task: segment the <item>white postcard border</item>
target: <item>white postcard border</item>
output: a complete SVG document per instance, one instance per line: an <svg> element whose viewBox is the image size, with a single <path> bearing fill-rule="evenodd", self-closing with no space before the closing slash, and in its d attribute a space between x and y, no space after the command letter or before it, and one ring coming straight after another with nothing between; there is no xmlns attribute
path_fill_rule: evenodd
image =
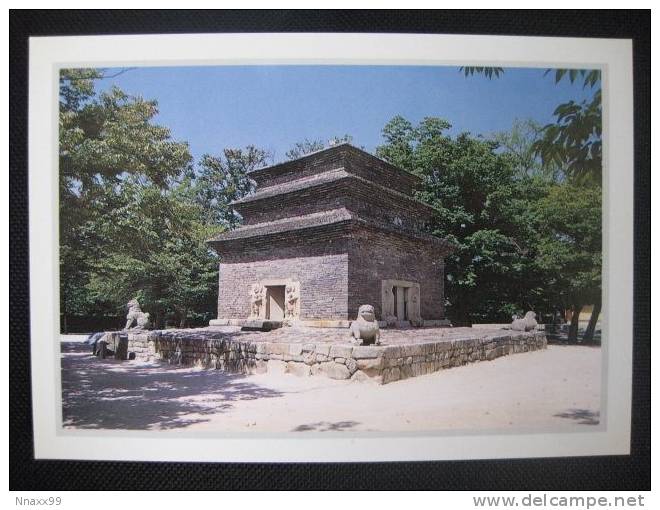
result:
<svg viewBox="0 0 660 510"><path fill-rule="evenodd" d="M29 94L29 167L31 355L35 457L41 459L268 462L295 461L308 462L433 460L629 454L630 442L633 303L633 133L632 44L631 40L483 36L372 34L201 34L68 37L36 37L30 39ZM603 227L603 317L603 399L602 428L566 433L504 434L429 434L368 437L348 433L310 437L292 433L260 437L183 437L176 431L113 433L101 431L62 434L59 347L57 155L58 135L58 68L65 67L228 65L236 64L469 65L495 65L505 67L600 67L603 71Z"/></svg>

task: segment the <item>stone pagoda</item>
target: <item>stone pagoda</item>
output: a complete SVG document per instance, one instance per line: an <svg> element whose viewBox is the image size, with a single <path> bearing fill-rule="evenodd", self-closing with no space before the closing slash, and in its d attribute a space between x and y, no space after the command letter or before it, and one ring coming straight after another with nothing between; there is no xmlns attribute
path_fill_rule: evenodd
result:
<svg viewBox="0 0 660 510"><path fill-rule="evenodd" d="M244 325L256 322L289 323L325 327L347 327L362 304L373 304L378 321L389 326L437 326L446 324L444 305L444 257L454 249L449 242L425 233L434 208L414 198L414 191L421 181L418 177L348 144L339 144L294 160L250 172L250 178L256 182L256 192L231 204L244 220L241 227L221 234L209 241L220 257L219 276L218 319L211 321L211 325Z"/></svg>

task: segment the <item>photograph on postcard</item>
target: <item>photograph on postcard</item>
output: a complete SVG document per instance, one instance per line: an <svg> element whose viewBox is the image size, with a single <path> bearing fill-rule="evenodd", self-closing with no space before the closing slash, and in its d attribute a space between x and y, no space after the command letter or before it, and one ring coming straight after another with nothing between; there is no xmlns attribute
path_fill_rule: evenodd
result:
<svg viewBox="0 0 660 510"><path fill-rule="evenodd" d="M67 429L192 430L241 432L574 430L599 426L601 406L602 111L600 69L439 66L262 66L63 68L59 72L60 312L63 427Z"/></svg>

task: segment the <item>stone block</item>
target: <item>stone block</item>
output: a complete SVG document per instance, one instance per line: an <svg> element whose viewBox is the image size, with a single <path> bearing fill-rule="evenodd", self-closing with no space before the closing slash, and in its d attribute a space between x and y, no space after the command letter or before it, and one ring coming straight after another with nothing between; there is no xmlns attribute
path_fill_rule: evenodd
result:
<svg viewBox="0 0 660 510"><path fill-rule="evenodd" d="M303 349L303 348L302 344L298 343L294 343L289 345L289 354L293 356L297 356L302 355Z"/></svg>
<svg viewBox="0 0 660 510"><path fill-rule="evenodd" d="M386 358L399 358L403 356L403 349L399 346L387 346L384 350L383 356Z"/></svg>
<svg viewBox="0 0 660 510"><path fill-rule="evenodd" d="M374 379L361 370L357 370L351 377L351 381L362 382L373 381Z"/></svg>
<svg viewBox="0 0 660 510"><path fill-rule="evenodd" d="M410 345L406 345L402 346L402 352L401 356L406 357L419 356L424 354L423 346L420 344L414 344Z"/></svg>
<svg viewBox="0 0 660 510"><path fill-rule="evenodd" d="M323 372L329 377L333 379L337 379L341 380L345 379L349 379L351 375L349 369L345 365L337 363L331 362L323 367Z"/></svg>
<svg viewBox="0 0 660 510"><path fill-rule="evenodd" d="M377 371L379 372L383 367L383 358L373 358L369 359L356 359L356 365L359 370L367 371L371 372Z"/></svg>
<svg viewBox="0 0 660 510"><path fill-rule="evenodd" d="M405 358L400 357L398 358L385 358L383 361L383 366L389 368L401 366L405 362Z"/></svg>
<svg viewBox="0 0 660 510"><path fill-rule="evenodd" d="M245 320L241 328L242 331L260 331L267 332L282 327L282 321L276 321L257 319L252 320Z"/></svg>
<svg viewBox="0 0 660 510"><path fill-rule="evenodd" d="M352 346L336 345L332 345L329 352L329 356L333 358L347 358L352 357L352 352L353 348Z"/></svg>
<svg viewBox="0 0 660 510"><path fill-rule="evenodd" d="M451 342L446 341L444 342L438 342L435 346L435 352L439 353L443 353L446 352L451 349L452 345L451 346Z"/></svg>
<svg viewBox="0 0 660 510"><path fill-rule="evenodd" d="M315 351L317 354L327 357L325 358L329 357L330 351L330 345L328 344L316 344Z"/></svg>
<svg viewBox="0 0 660 510"><path fill-rule="evenodd" d="M289 344L283 343L275 343L269 342L267 345L267 351L269 355L277 355L281 356L289 353Z"/></svg>
<svg viewBox="0 0 660 510"><path fill-rule="evenodd" d="M398 367L388 368L383 370L382 375L382 383L385 384L396 381L400 379L400 371Z"/></svg>
<svg viewBox="0 0 660 510"><path fill-rule="evenodd" d="M352 357L356 359L364 359L377 358L383 355L385 348L377 346L355 346L352 351Z"/></svg>
<svg viewBox="0 0 660 510"><path fill-rule="evenodd" d="M287 363L280 360L270 359L267 363L267 369L268 373L281 374L286 373L287 367Z"/></svg>
<svg viewBox="0 0 660 510"><path fill-rule="evenodd" d="M287 372L293 375L301 377L309 376L311 372L310 366L304 363L292 361L287 363Z"/></svg>
<svg viewBox="0 0 660 510"><path fill-rule="evenodd" d="M315 376L322 375L323 373L322 367L322 363L318 363L310 366L310 375Z"/></svg>

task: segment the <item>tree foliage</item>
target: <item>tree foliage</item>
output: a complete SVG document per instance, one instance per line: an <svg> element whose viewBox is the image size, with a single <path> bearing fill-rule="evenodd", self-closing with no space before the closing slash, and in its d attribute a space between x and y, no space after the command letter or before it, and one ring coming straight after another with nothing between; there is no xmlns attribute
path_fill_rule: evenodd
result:
<svg viewBox="0 0 660 510"><path fill-rule="evenodd" d="M418 197L436 208L432 232L451 241L457 246L456 252L446 259L446 282L447 311L454 324L511 320L510 315L531 309L548 315L579 303L586 304L600 292L600 192L596 189L582 189L552 178L537 159L521 160L520 153L492 140L476 138L464 133L452 138L447 133L451 125L443 119L426 118L416 126L398 115L383 128L385 143L376 150L379 156L422 177L423 185ZM531 141L527 139L524 145L528 149Z"/></svg>
<svg viewBox="0 0 660 510"><path fill-rule="evenodd" d="M490 79L497 78L504 73L504 68L500 67L471 66L464 66L459 68L466 77L471 76L475 74L482 74Z"/></svg>
<svg viewBox="0 0 660 510"><path fill-rule="evenodd" d="M557 106L553 113L556 121L543 126L542 135L534 144L534 152L541 157L546 166L559 166L567 177L579 184L600 186L602 178L602 107L601 74L599 70L591 69L546 69L545 75L554 74L555 83L559 83L562 79L567 79L572 83L582 79L583 87L594 91L591 99L578 102L572 100ZM482 74L489 78L498 77L504 73L504 69L495 67L461 67L466 77L475 74Z"/></svg>
<svg viewBox="0 0 660 510"><path fill-rule="evenodd" d="M200 316L213 310L216 277L215 258L204 242L218 227L207 222L207 213L197 195L199 188L194 182L188 145L171 139L170 130L153 122L158 103L129 95L116 88L97 95L93 82L104 77L100 70L70 69L62 71L60 82L60 279L61 310L65 320L69 316L122 316L125 303L139 293L143 304L161 324L169 317L179 321Z"/></svg>
<svg viewBox="0 0 660 510"><path fill-rule="evenodd" d="M559 184L551 187L542 199L531 204L538 220L539 237L537 259L539 267L549 275L548 285L555 291L554 299L566 309L594 302L599 298L601 290L602 236L602 204L600 190L588 187L578 187L567 184Z"/></svg>
<svg viewBox="0 0 660 510"><path fill-rule="evenodd" d="M205 245L205 241L218 229L203 222L204 210L195 201L190 179L185 179L166 190L144 185L134 178L128 178L118 191L107 189L103 202L99 204L87 227L97 235L96 244L103 252L90 262L90 273L86 288L92 300L119 309L132 297L138 294L158 324L163 324L166 318L172 318L181 323L195 314L203 316L214 309L214 289L217 276L217 260Z"/></svg>
<svg viewBox="0 0 660 510"><path fill-rule="evenodd" d="M498 144L500 150L508 154L512 159L514 175L519 178L537 176L546 178L556 182L561 181L565 178L560 165L543 160L537 153L535 145L543 134L543 126L531 119L515 119L510 130L494 133L491 138Z"/></svg>
<svg viewBox="0 0 660 510"><path fill-rule="evenodd" d="M240 220L233 211L229 204L234 201L254 191L254 183L249 177L249 172L265 165L272 160L271 154L250 144L244 149L224 149L222 156L203 155L200 162L196 182L197 199L203 207L207 214L205 221L232 229Z"/></svg>
<svg viewBox="0 0 660 510"><path fill-rule="evenodd" d="M539 281L528 277L534 270L534 246L536 235L527 200L543 194L545 186L542 181L531 179L517 180L515 176L513 159L508 154L498 153L496 142L475 138L466 133L453 138L446 134L451 125L443 119L426 118L415 127L403 117L395 117L383 128L385 143L376 150L379 156L422 177L424 186L418 197L437 209L432 232L453 242L458 250L446 260L448 312L456 324L509 319L511 314L538 305L543 298Z"/></svg>
<svg viewBox="0 0 660 510"><path fill-rule="evenodd" d="M289 160L297 159L307 154L321 150L327 147L343 143L352 143L353 137L347 134L344 135L339 137L334 137L326 142L321 139L313 139L315 140L305 139L300 142L296 142L292 148L286 152L285 156Z"/></svg>
<svg viewBox="0 0 660 510"><path fill-rule="evenodd" d="M532 145L533 153L541 159L543 167L552 170L556 181L560 175L565 182L564 193L577 201L568 204L572 206L585 201L575 193L590 192L578 188L595 188L593 193L599 196L602 183L602 107L601 72L595 69L547 69L545 75L554 74L555 84L567 78L572 84L581 79L583 87L592 91L591 98L580 102L572 100L558 105L554 111L555 121L544 126L538 138ZM557 251L554 256L568 264L562 267L562 273L571 277L565 280L562 290L572 296L581 295L570 299L573 317L569 334L569 341L577 340L578 317L586 295L591 295L592 302L595 306L585 337L588 342L592 337L601 307L600 275L601 271L600 256L602 244L591 246L588 226L583 224L580 217L564 217L568 225L577 225L586 229L584 244L580 241L580 231L574 231L570 238L559 237L545 246ZM595 196L591 194L591 217L596 228L601 229L601 216ZM592 259L586 273L580 269L580 263L569 264L567 250L579 258ZM494 73L485 70L494 68L472 68L471 72L465 72L466 77L478 72L492 78ZM565 242L569 238L574 241L571 246ZM564 258L558 254L563 251ZM581 214L588 211L580 210Z"/></svg>

